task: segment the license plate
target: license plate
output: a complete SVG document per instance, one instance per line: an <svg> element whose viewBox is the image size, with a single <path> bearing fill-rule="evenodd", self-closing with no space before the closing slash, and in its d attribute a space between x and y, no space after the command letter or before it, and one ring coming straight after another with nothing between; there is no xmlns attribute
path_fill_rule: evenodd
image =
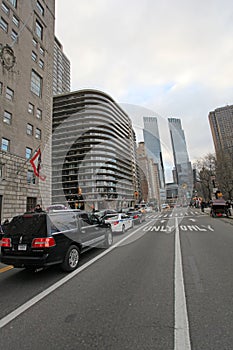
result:
<svg viewBox="0 0 233 350"><path fill-rule="evenodd" d="M27 249L27 245L25 244L22 244L18 245L18 250L22 251L26 251Z"/></svg>

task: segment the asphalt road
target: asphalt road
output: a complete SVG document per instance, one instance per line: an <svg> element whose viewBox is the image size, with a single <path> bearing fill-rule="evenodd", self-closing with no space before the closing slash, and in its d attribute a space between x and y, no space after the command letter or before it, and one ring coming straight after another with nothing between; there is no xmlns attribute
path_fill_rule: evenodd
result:
<svg viewBox="0 0 233 350"><path fill-rule="evenodd" d="M206 350L231 350L233 342L233 327L232 323L233 309L232 287L233 283L232 264L233 230L233 219L212 218L198 210L181 208L161 213L148 213L146 223L136 227L123 235L114 237L115 248L105 251L96 249L84 254L79 269L71 274L65 274L57 267L38 272L33 274L21 269L3 270L4 265L0 263L0 348L5 350L20 349L75 349L79 350L92 349L122 350L126 349L187 350L191 349Z"/></svg>

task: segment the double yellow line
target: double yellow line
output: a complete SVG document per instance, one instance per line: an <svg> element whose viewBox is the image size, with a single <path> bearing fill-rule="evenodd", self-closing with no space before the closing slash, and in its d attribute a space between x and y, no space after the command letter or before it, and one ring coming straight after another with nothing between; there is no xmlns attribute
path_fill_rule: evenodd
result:
<svg viewBox="0 0 233 350"><path fill-rule="evenodd" d="M2 268L0 268L0 273L1 273L5 272L14 268L15 267L10 265Z"/></svg>

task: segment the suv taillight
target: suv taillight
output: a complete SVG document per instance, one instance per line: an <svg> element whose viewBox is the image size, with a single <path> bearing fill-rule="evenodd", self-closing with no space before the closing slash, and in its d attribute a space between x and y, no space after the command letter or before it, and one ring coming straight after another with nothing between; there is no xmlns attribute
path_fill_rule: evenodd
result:
<svg viewBox="0 0 233 350"><path fill-rule="evenodd" d="M48 237L44 238L37 238L33 239L32 244L32 248L47 248L52 247L56 245L56 243L53 237Z"/></svg>
<svg viewBox="0 0 233 350"><path fill-rule="evenodd" d="M119 221L115 221L114 220L113 225L118 225L119 223Z"/></svg>
<svg viewBox="0 0 233 350"><path fill-rule="evenodd" d="M0 246L3 247L10 248L11 246L11 239L9 238L4 238L4 236L0 242Z"/></svg>

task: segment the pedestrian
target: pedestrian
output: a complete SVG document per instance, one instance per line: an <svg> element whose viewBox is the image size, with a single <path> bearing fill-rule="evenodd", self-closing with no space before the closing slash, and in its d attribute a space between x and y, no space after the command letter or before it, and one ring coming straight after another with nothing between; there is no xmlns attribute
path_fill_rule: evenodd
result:
<svg viewBox="0 0 233 350"><path fill-rule="evenodd" d="M204 212L205 204L205 203L202 199L201 204L201 211Z"/></svg>
<svg viewBox="0 0 233 350"><path fill-rule="evenodd" d="M40 204L37 204L34 210L34 212L43 212L42 208Z"/></svg>

